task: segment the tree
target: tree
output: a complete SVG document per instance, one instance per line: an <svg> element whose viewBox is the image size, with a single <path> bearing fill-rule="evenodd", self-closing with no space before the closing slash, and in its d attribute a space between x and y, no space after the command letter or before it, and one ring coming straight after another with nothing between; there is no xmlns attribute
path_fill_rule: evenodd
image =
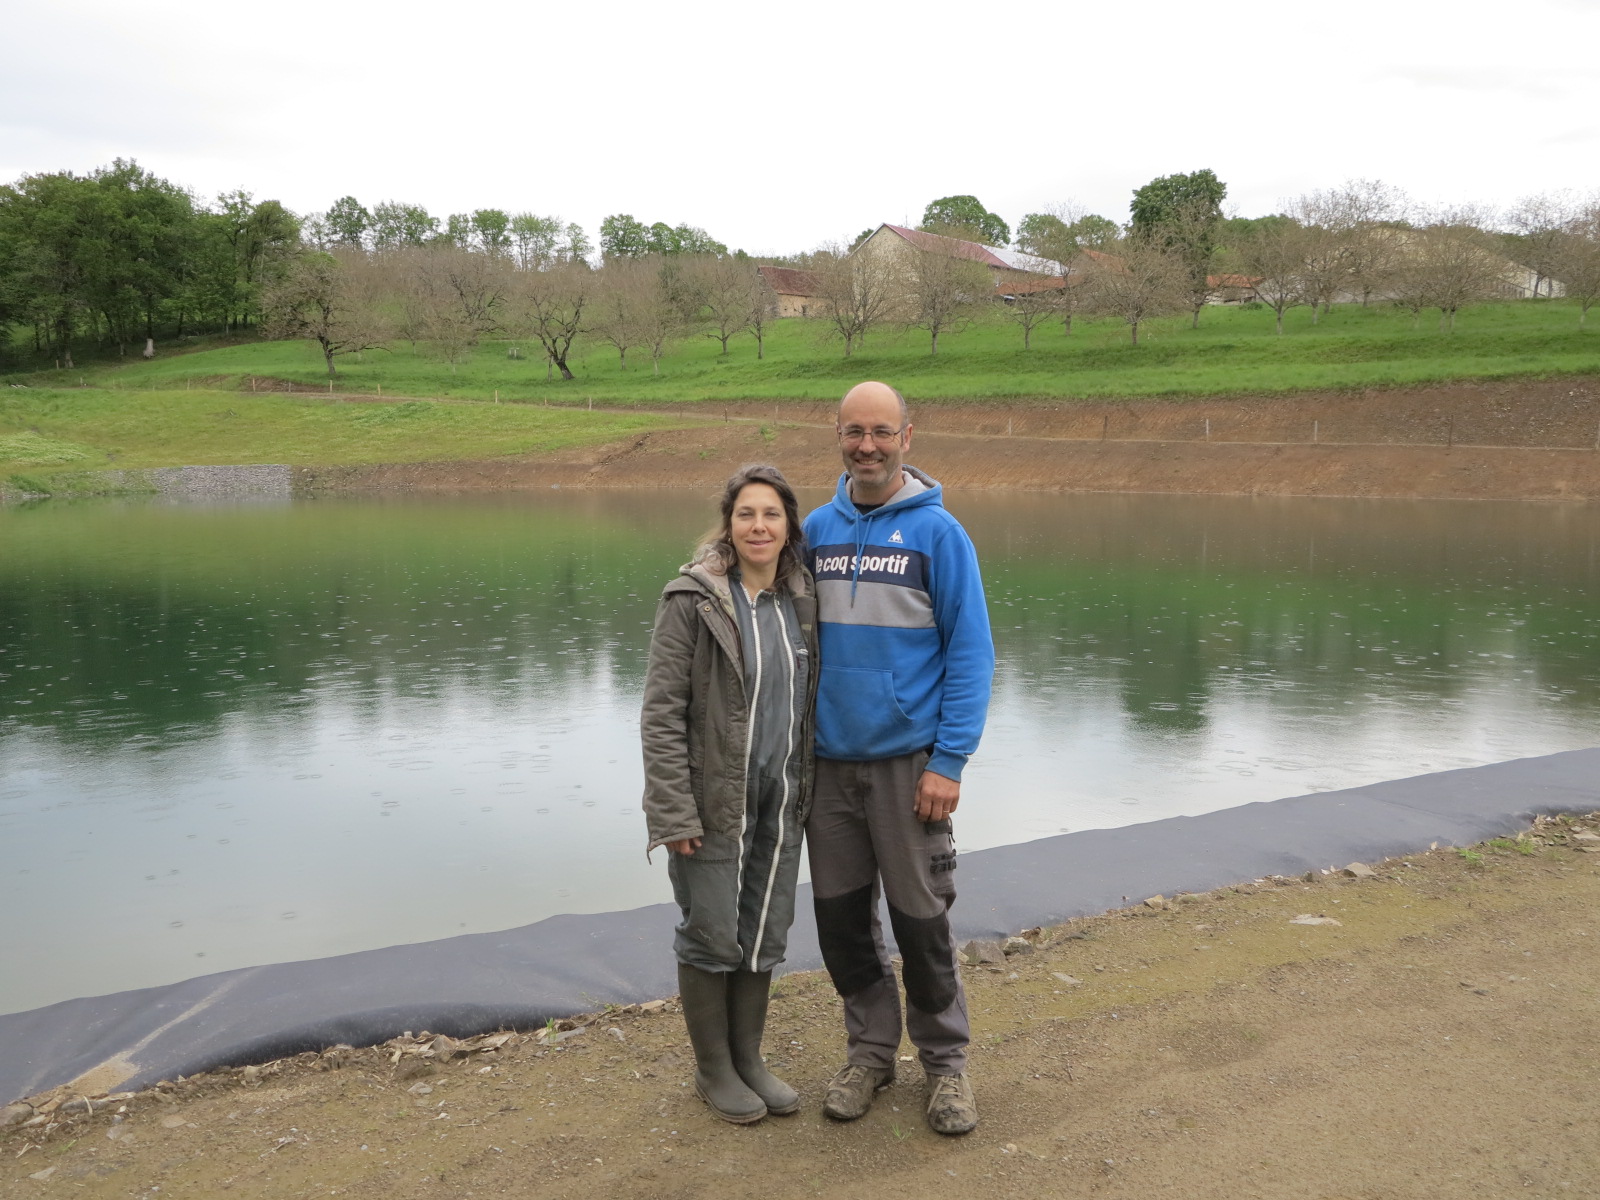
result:
<svg viewBox="0 0 1600 1200"><path fill-rule="evenodd" d="M1009 245L1011 238L1009 227L1000 217L986 209L976 197L971 195L954 195L931 201L925 208L919 228L927 231L977 241L984 244L1003 247Z"/></svg>
<svg viewBox="0 0 1600 1200"><path fill-rule="evenodd" d="M871 330L896 319L902 311L905 289L900 275L898 257L890 254L851 253L836 244L820 249L810 266L819 286L819 296L833 331L844 343L847 359Z"/></svg>
<svg viewBox="0 0 1600 1200"><path fill-rule="evenodd" d="M471 248L473 240L472 218L470 214L464 213L449 214L446 219L444 228L433 240L435 244L463 249Z"/></svg>
<svg viewBox="0 0 1600 1200"><path fill-rule="evenodd" d="M514 256L518 266L524 270L537 270L546 268L556 260L557 251L562 239L562 225L559 218L540 216L526 211L510 216L508 229Z"/></svg>
<svg viewBox="0 0 1600 1200"><path fill-rule="evenodd" d="M710 325L709 337L719 341L723 358L727 356L729 339L753 326L768 302L767 289L755 264L730 257L700 255L687 262L690 289ZM758 344L758 358L763 350Z"/></svg>
<svg viewBox="0 0 1600 1200"><path fill-rule="evenodd" d="M1588 310L1600 301L1600 196L1582 207L1571 217L1550 249L1547 262L1554 279L1563 284L1567 298L1578 303L1580 310L1579 327L1585 326Z"/></svg>
<svg viewBox="0 0 1600 1200"><path fill-rule="evenodd" d="M329 209L324 218L329 234L336 245L348 248L360 248L365 245L372 225L372 215L354 196L345 196L336 201Z"/></svg>
<svg viewBox="0 0 1600 1200"><path fill-rule="evenodd" d="M1007 318L1020 326L1024 335L1024 350L1030 349L1033 330L1059 315L1069 302L1063 298L1064 287L1053 278L1037 283L1028 283L1014 289L1005 299L1005 311Z"/></svg>
<svg viewBox="0 0 1600 1200"><path fill-rule="evenodd" d="M254 202L250 193L238 190L219 195L214 213L215 228L228 252L217 268L226 275L216 281L218 298L223 302L223 321L229 329L250 324L252 316L259 311L261 284L299 250L300 222L276 200Z"/></svg>
<svg viewBox="0 0 1600 1200"><path fill-rule="evenodd" d="M1129 326L1132 345L1137 345L1140 326L1148 320L1181 312L1188 307L1192 292L1192 278L1189 265L1178 250L1169 248L1155 238L1130 235L1116 247L1116 253L1095 257L1085 276L1083 306L1089 312L1119 319Z"/></svg>
<svg viewBox="0 0 1600 1200"><path fill-rule="evenodd" d="M1026 350L1035 316L1052 305L1062 314L1064 330L1070 334L1075 298L1075 286L1082 276L1087 260L1086 253L1115 240L1119 228L1108 219L1085 211L1077 205L1069 202L1024 217L1018 228L1018 246L1027 254L1039 260L1041 273L1050 273L1061 280L1059 288L1048 291L1028 291L1026 302L1018 295L1007 310L1014 319L1023 324Z"/></svg>
<svg viewBox="0 0 1600 1200"><path fill-rule="evenodd" d="M582 227L575 223L569 223L565 227L563 244L556 250L560 261L580 263L586 262L594 253L594 248Z"/></svg>
<svg viewBox="0 0 1600 1200"><path fill-rule="evenodd" d="M370 230L374 249L381 251L395 249L402 246L418 246L426 244L437 234L439 220L429 215L425 207L396 201L385 201L373 206Z"/></svg>
<svg viewBox="0 0 1600 1200"><path fill-rule="evenodd" d="M591 300L597 276L579 262L564 262L542 269L518 271L511 282L508 309L507 330L515 335L534 338L542 345L548 364L558 370L565 381L575 379L567 361L574 340L583 331L584 313Z"/></svg>
<svg viewBox="0 0 1600 1200"><path fill-rule="evenodd" d="M27 176L0 190L0 241L10 249L12 302L25 308L36 328L36 341L65 367L73 367L72 342L88 311L84 246L87 222L80 217L94 204L93 181L67 172Z"/></svg>
<svg viewBox="0 0 1600 1200"><path fill-rule="evenodd" d="M1190 173L1158 177L1135 191L1130 206L1130 238L1155 241L1178 256L1187 271L1191 311L1195 328L1210 291L1209 281L1217 248L1217 236L1222 219L1220 206L1228 191L1212 170L1204 169Z"/></svg>
<svg viewBox="0 0 1600 1200"><path fill-rule="evenodd" d="M604 259L641 257L650 251L650 230L629 214L614 214L603 218L600 228L600 249Z"/></svg>
<svg viewBox="0 0 1600 1200"><path fill-rule="evenodd" d="M511 253L512 239L510 231L511 218L503 211L498 209L481 209L473 212L471 219L473 245L486 255L496 258L507 257Z"/></svg>
<svg viewBox="0 0 1600 1200"><path fill-rule="evenodd" d="M1244 274L1255 277L1255 294L1275 312L1277 334L1282 335L1284 314L1288 309L1308 303L1308 296L1304 274L1309 239L1318 235L1289 219L1253 222L1246 234L1234 243L1233 252Z"/></svg>
<svg viewBox="0 0 1600 1200"><path fill-rule="evenodd" d="M907 307L906 320L910 327L923 329L930 334L930 356L936 355L940 334L958 332L966 327L978 305L988 299L993 290L988 269L980 263L964 258L932 251L914 251L903 256L902 272Z"/></svg>
<svg viewBox="0 0 1600 1200"><path fill-rule="evenodd" d="M335 376L335 356L383 347L389 332L382 315L382 298L378 291L379 275L360 252L348 251L305 251L288 264L282 276L270 286L263 300L268 336L277 338L308 337L315 341L323 352L330 380Z"/></svg>
<svg viewBox="0 0 1600 1200"><path fill-rule="evenodd" d="M1560 253L1560 248L1572 225L1579 217L1578 208L1571 193L1557 193L1524 197L1507 215L1506 222L1512 231L1505 237L1511 257L1535 272L1533 295L1538 298L1542 287L1556 278L1553 268Z"/></svg>
<svg viewBox="0 0 1600 1200"><path fill-rule="evenodd" d="M663 261L658 255L645 258L618 257L608 262L599 274L591 330L618 350L620 367L625 370L627 350L639 347L650 347L655 374L659 372L659 360L667 339L683 326L682 310L663 279Z"/></svg>
<svg viewBox="0 0 1600 1200"><path fill-rule="evenodd" d="M417 257L421 287L423 326L427 338L451 366L453 374L458 363L465 360L484 337L498 329L509 284L507 264L496 257L456 247L434 247Z"/></svg>
<svg viewBox="0 0 1600 1200"><path fill-rule="evenodd" d="M1506 262L1498 253L1494 239L1477 225L1483 217L1468 208L1438 212L1431 223L1411 234L1405 249L1402 273L1406 281L1402 291L1412 305L1440 309L1440 331L1453 331L1456 314L1460 309L1502 293L1506 286ZM1413 306L1414 317L1420 308Z"/></svg>

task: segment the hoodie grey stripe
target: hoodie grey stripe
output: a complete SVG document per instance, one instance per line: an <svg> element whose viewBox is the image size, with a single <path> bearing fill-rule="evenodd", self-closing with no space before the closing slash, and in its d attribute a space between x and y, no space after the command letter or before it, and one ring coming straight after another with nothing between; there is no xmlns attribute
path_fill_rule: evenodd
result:
<svg viewBox="0 0 1600 1200"><path fill-rule="evenodd" d="M926 592L897 585L865 581L855 583L847 579L823 580L816 582L818 609L826 623L912 629L931 629L936 627L931 598Z"/></svg>

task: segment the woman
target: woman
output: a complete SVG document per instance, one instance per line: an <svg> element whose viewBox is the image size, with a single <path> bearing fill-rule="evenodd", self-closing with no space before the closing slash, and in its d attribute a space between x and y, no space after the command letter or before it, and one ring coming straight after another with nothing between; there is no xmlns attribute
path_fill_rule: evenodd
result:
<svg viewBox="0 0 1600 1200"><path fill-rule="evenodd" d="M775 466L744 466L728 480L720 502L721 521L662 593L652 638L641 721L649 847L667 846L669 876L683 916L675 935L681 1001L697 1064L695 1090L720 1117L739 1124L797 1111L800 1100L795 1090L767 1070L760 1053L772 970L783 958L793 911L802 832L812 789L816 643L815 597L804 554L795 494Z"/></svg>

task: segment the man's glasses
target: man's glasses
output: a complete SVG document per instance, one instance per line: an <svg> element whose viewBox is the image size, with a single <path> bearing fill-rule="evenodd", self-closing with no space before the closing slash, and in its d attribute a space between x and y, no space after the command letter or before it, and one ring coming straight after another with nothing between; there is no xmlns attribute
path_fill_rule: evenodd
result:
<svg viewBox="0 0 1600 1200"><path fill-rule="evenodd" d="M879 427L868 430L857 426L849 426L838 429L839 440L847 447L858 446L869 438L876 444L883 444L898 438L904 433L906 426L899 428Z"/></svg>

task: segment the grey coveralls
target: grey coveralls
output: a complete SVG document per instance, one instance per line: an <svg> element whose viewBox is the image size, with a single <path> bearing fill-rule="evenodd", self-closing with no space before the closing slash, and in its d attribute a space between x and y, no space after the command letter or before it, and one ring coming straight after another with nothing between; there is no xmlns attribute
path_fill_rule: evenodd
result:
<svg viewBox="0 0 1600 1200"><path fill-rule="evenodd" d="M805 716L813 668L788 589L762 591L751 604L735 570L729 577L739 635L746 696L751 707L746 733L746 803L742 830L737 838L706 831L699 849L692 855L669 854L668 871L683 918L676 930L674 947L680 962L707 971L769 971L783 960L792 923L803 830L802 792Z"/></svg>

